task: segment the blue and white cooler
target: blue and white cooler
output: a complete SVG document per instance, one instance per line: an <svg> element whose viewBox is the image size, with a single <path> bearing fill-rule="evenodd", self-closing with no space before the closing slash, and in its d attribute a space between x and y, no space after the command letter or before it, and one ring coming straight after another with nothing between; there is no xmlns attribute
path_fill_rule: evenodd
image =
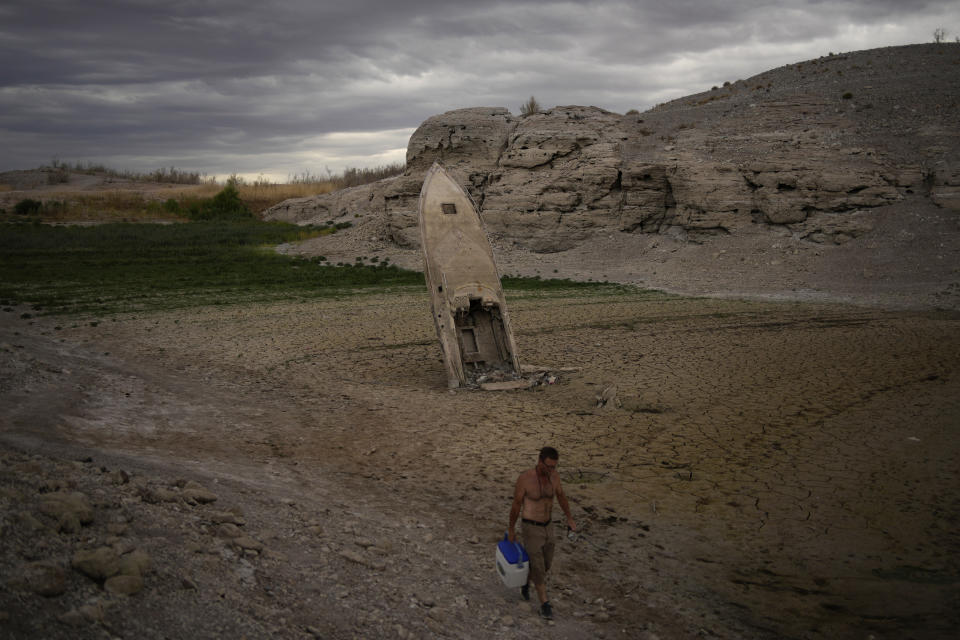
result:
<svg viewBox="0 0 960 640"><path fill-rule="evenodd" d="M498 543L496 551L496 567L501 579L506 586L512 588L521 587L527 583L529 568L529 557L523 546L519 543L510 541L506 533L503 540Z"/></svg>

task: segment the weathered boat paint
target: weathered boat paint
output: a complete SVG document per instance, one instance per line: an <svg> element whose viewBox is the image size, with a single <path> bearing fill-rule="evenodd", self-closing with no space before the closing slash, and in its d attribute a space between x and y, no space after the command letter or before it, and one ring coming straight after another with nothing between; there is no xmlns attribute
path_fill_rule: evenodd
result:
<svg viewBox="0 0 960 640"><path fill-rule="evenodd" d="M469 195L437 162L426 174L419 200L419 218L426 284L430 292L433 319L441 344L450 389L466 385L479 375L496 370L520 374L520 367L505 300L491 247L477 209Z"/></svg>

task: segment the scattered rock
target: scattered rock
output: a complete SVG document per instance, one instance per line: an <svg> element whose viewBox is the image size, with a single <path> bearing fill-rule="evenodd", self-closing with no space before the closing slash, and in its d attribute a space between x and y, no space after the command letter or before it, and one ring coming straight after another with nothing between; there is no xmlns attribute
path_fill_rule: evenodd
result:
<svg viewBox="0 0 960 640"><path fill-rule="evenodd" d="M232 540L233 544L245 550L251 550L259 552L264 549L264 545L260 542L248 536L240 536Z"/></svg>
<svg viewBox="0 0 960 640"><path fill-rule="evenodd" d="M218 496L198 483L193 481L188 481L181 492L184 498L194 501L201 504L206 504L214 502L218 499Z"/></svg>
<svg viewBox="0 0 960 640"><path fill-rule="evenodd" d="M214 524L225 523L233 524L239 526L243 526L245 522L243 515L235 511L231 511L214 511L207 514L207 518Z"/></svg>
<svg viewBox="0 0 960 640"><path fill-rule="evenodd" d="M142 550L137 549L123 555L120 559L119 573L122 575L130 575L143 576L148 574L152 569L152 560L149 554Z"/></svg>
<svg viewBox="0 0 960 640"><path fill-rule="evenodd" d="M216 527L216 532L218 536L226 538L238 538L244 535L241 529L236 525L229 522L225 522Z"/></svg>
<svg viewBox="0 0 960 640"><path fill-rule="evenodd" d="M87 496L80 492L69 492L59 491L46 494L42 497L39 511L57 520L57 530L69 533L75 533L79 531L82 525L90 524L94 518L94 511Z"/></svg>
<svg viewBox="0 0 960 640"><path fill-rule="evenodd" d="M104 584L105 590L112 594L128 596L135 594L141 591L144 585L141 575L116 575L107 579Z"/></svg>
<svg viewBox="0 0 960 640"><path fill-rule="evenodd" d="M77 551L73 556L71 564L74 569L95 580L104 580L119 573L121 565L120 558L111 547L100 547L96 549Z"/></svg>
<svg viewBox="0 0 960 640"><path fill-rule="evenodd" d="M597 407L608 409L620 408L622 405L617 396L618 390L617 385L611 385L604 388L602 392L597 397Z"/></svg>
<svg viewBox="0 0 960 640"><path fill-rule="evenodd" d="M78 627L86 626L92 623L98 623L103 622L105 613L103 605L98 599L98 601L75 608L60 616L59 620L71 626Z"/></svg>

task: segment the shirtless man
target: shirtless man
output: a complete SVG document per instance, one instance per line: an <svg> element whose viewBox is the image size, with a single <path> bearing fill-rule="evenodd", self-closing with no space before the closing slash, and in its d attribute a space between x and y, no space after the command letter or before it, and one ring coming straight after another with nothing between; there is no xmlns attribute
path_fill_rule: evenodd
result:
<svg viewBox="0 0 960 640"><path fill-rule="evenodd" d="M530 559L529 582L521 588L522 597L529 601L529 584L533 583L540 601L540 616L552 620L552 608L547 598L546 587L546 575L550 568L554 553L553 529L550 522L554 495L566 517L567 525L571 530L577 530L560 478L556 470L559 456L557 450L552 447L544 447L540 452L537 466L520 474L516 483L515 492L509 518L508 536L511 541L516 542L515 522L522 514L522 541Z"/></svg>

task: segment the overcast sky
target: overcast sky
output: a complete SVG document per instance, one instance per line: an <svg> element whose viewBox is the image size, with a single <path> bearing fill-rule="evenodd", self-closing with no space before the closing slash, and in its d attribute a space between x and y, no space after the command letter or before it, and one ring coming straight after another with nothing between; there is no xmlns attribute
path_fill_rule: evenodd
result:
<svg viewBox="0 0 960 640"><path fill-rule="evenodd" d="M145 171L171 166L223 176L234 172L283 180L294 174L402 162L410 134L428 117L454 108L502 105L515 113L531 94L545 107L573 104L598 106L617 112L639 109L787 64L837 52L932 41L934 28L944 28L951 43L960 32L960 2L954 0L801 0L769 2L746 0L529 1L443 0L162 0L5 0L0 5L0 170L31 168L59 161L104 163L112 168Z"/></svg>

